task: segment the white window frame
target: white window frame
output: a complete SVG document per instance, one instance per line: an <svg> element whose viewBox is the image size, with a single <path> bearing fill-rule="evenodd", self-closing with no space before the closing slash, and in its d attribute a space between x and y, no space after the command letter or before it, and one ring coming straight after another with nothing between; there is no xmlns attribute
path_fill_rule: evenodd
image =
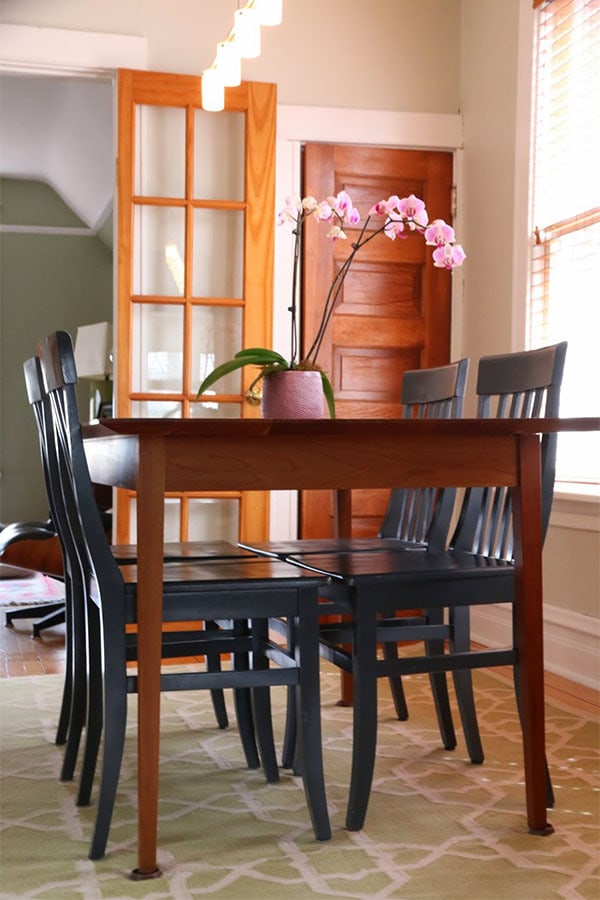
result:
<svg viewBox="0 0 600 900"><path fill-rule="evenodd" d="M530 175L532 166L533 92L533 68L536 49L536 19L529 3L521 3L519 13L519 32L516 119L514 203L513 233L514 237L513 253L512 302L511 328L513 349L520 350L527 346L528 318L528 303L523 301L529 294L529 262L533 228ZM588 522L591 507L596 513L600 496L600 485L583 484L556 480L551 524L560 526L563 519L573 521L570 517L573 503L578 501L582 504L581 512ZM600 530L597 524L593 530Z"/></svg>

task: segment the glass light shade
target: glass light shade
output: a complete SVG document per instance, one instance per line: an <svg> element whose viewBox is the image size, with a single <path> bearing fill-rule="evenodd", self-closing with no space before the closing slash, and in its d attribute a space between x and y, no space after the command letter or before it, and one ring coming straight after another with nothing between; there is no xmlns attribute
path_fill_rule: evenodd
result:
<svg viewBox="0 0 600 900"><path fill-rule="evenodd" d="M282 0L255 0L254 7L258 15L260 25L267 26L273 26L281 24L282 18Z"/></svg>
<svg viewBox="0 0 600 900"><path fill-rule="evenodd" d="M234 16L234 34L239 54L241 58L255 58L259 56L261 51L260 32L260 25L257 13L254 8L245 7L235 11Z"/></svg>
<svg viewBox="0 0 600 900"><path fill-rule="evenodd" d="M241 81L241 58L234 39L217 43L216 65L217 69L221 74L224 86L233 87L240 85Z"/></svg>
<svg viewBox="0 0 600 900"><path fill-rule="evenodd" d="M221 72L214 68L204 70L202 77L202 106L205 111L222 111L224 108L224 84Z"/></svg>

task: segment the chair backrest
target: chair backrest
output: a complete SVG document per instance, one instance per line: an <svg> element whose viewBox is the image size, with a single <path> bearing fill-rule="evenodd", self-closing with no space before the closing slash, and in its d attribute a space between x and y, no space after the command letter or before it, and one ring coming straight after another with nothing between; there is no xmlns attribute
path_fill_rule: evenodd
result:
<svg viewBox="0 0 600 900"><path fill-rule="evenodd" d="M432 549L440 549L446 544L456 493L455 489L445 489L421 488L417 489L399 488L391 492L387 510L379 532L380 537L391 537L414 543L428 543ZM407 371L403 376L401 399L403 418L455 418L461 416L466 387L469 360L465 358L457 362L441 367Z"/></svg>
<svg viewBox="0 0 600 900"><path fill-rule="evenodd" d="M478 397L477 416L484 418L501 418L558 417L559 405L567 342L562 342L549 347L481 358L479 365L476 390ZM457 527L451 543L455 548L499 559L511 559L513 550L511 492L508 488L491 487L472 489L466 492ZM544 538L547 530L552 504L555 475L557 434L545 434L542 439L542 521Z"/></svg>
<svg viewBox="0 0 600 900"><path fill-rule="evenodd" d="M123 589L123 579L109 545L103 521L96 501L85 454L76 393L77 376L72 340L68 333L60 331L43 338L37 347L44 388L49 400L50 414L48 427L51 432L52 446L56 448L56 462L65 511L86 587L86 592L93 602L103 607L109 602L117 619L124 621L118 613ZM118 640L120 634L118 626L115 631Z"/></svg>
<svg viewBox="0 0 600 900"><path fill-rule="evenodd" d="M73 571L73 548L71 535L65 510L58 472L58 465L51 421L51 411L49 398L45 390L40 363L36 356L24 361L23 368L28 400L32 408L37 426L42 466L51 519L59 539L65 572L68 577L76 577L77 573Z"/></svg>

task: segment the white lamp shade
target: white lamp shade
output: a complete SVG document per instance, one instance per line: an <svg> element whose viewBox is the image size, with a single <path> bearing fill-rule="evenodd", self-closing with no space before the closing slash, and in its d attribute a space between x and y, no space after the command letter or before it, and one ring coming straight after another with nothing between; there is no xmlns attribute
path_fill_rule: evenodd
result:
<svg viewBox="0 0 600 900"><path fill-rule="evenodd" d="M215 68L211 68L204 71L202 77L202 106L205 111L222 111L224 108L224 82L221 72Z"/></svg>
<svg viewBox="0 0 600 900"><path fill-rule="evenodd" d="M240 57L245 58L255 58L259 56L261 51L260 28L260 24L256 10L253 8L245 7L235 11L234 16L234 31L235 39Z"/></svg>
<svg viewBox="0 0 600 900"><path fill-rule="evenodd" d="M260 25L265 26L273 26L281 24L282 20L282 0L255 0L254 7L258 15Z"/></svg>
<svg viewBox="0 0 600 900"><path fill-rule="evenodd" d="M78 327L77 332L74 351L75 361L78 376L91 379L102 380L112 375L113 369L113 334L112 323L102 322L90 325Z"/></svg>
<svg viewBox="0 0 600 900"><path fill-rule="evenodd" d="M221 74L224 85L228 87L232 87L239 86L241 82L241 60L240 55L234 40L222 41L217 45L216 64L217 69Z"/></svg>

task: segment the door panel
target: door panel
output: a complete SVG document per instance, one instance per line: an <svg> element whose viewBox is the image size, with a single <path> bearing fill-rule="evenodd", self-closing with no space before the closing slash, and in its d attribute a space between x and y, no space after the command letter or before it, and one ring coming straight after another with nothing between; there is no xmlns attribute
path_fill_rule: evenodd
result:
<svg viewBox="0 0 600 900"><path fill-rule="evenodd" d="M274 208L276 86L249 82L226 91L226 111L216 114L201 109L201 77L123 70L118 73L119 112L118 207L117 410L118 416L229 417L257 416L260 411L246 403L244 393L254 374L246 368L219 383L213 399L198 402L195 393L205 374L245 346L270 346L273 285L274 217L264 213ZM169 495L168 531L171 539L212 538L259 540L268 537L268 496L259 492L242 495ZM119 493L117 540L129 541L134 495Z"/></svg>
<svg viewBox="0 0 600 900"><path fill-rule="evenodd" d="M392 241L381 234L359 251L347 275L318 360L332 380L338 417L399 417L402 375L405 370L440 365L449 362L451 283L448 272L433 267L431 249L419 235ZM319 201L346 189L364 221L370 207L378 200L396 194L401 197L413 193L424 200L430 217L451 221L452 153L415 151L328 144L307 144L303 152L303 195L314 195ZM351 242L359 233L347 228L348 240L332 242L325 238L323 228L306 228L304 242L302 324L303 346L308 348L316 332L328 287L348 255ZM333 534L333 511L330 493L305 492L301 499L301 536L320 537ZM353 533L362 536L375 535L387 504L387 492L357 493L353 498ZM374 220L370 227L377 228L381 220Z"/></svg>

